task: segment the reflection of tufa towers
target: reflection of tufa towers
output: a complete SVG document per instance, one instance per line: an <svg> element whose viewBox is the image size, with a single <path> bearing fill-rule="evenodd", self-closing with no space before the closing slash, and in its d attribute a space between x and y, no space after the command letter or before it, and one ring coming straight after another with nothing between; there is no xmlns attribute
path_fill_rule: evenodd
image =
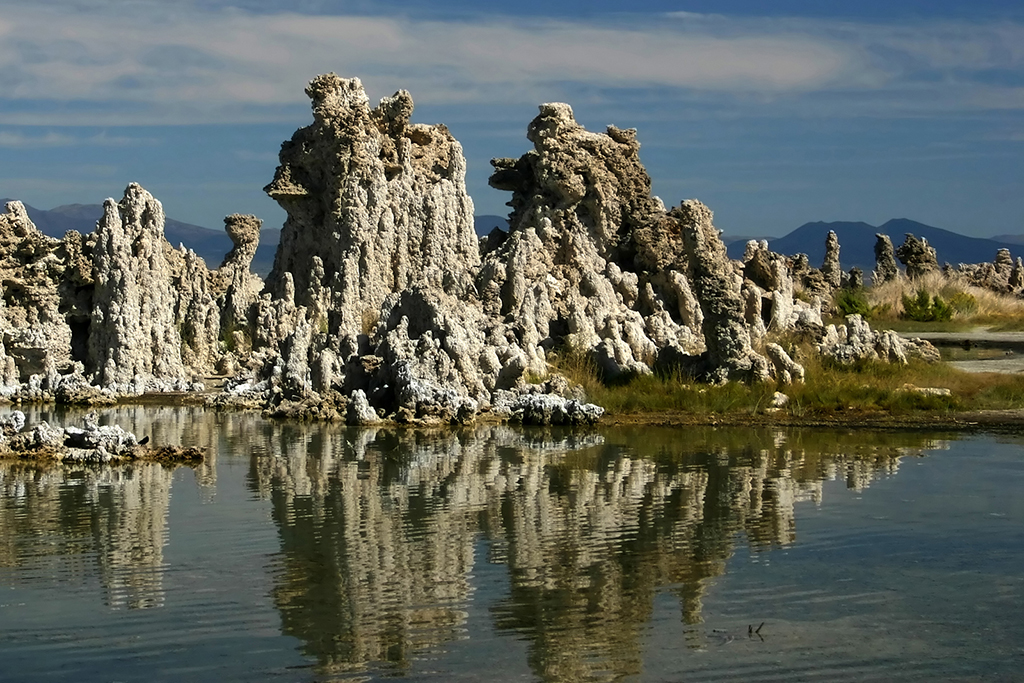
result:
<svg viewBox="0 0 1024 683"><path fill-rule="evenodd" d="M723 573L741 532L757 550L795 541L794 503L801 500L820 502L824 479L842 479L857 489L895 470L900 449L844 437L848 455L825 454L822 447L834 448L835 434L824 434L815 442L791 442L785 433L761 433L730 445L727 433L688 433L688 445L679 444L679 432L644 431L582 438L548 432L526 433L502 427L479 427L465 433L335 429L292 425L275 429L265 456L252 457L252 487L271 498L284 549L274 592L286 633L301 638L326 673L357 672L369 666L405 669L413 660L447 650L445 643L467 638L467 607L475 598L472 580L475 544L485 540L488 561L508 565L511 594L489 607L494 626L529 639L531 668L546 681L611 680L640 672L644 630L658 592L671 589L679 599L684 623L700 623L702 597L713 579Z"/></svg>
<svg viewBox="0 0 1024 683"><path fill-rule="evenodd" d="M90 581L97 571L109 606L115 608L145 608L163 605L163 547L165 543L172 471L156 463L137 463L112 467L51 467L43 469L7 461L0 461L0 523L5 532L0 535L0 566L21 566L35 564L52 568L48 573L64 580Z"/></svg>

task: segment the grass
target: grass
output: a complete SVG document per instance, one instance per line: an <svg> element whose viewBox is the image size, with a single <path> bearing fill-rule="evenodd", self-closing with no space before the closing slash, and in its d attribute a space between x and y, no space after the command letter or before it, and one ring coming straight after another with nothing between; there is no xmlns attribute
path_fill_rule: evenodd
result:
<svg viewBox="0 0 1024 683"><path fill-rule="evenodd" d="M815 354L805 354L806 379L804 383L784 387L771 383L748 385L733 382L722 386L709 386L678 376L641 375L611 384L602 382L594 364L585 357L575 354L564 354L552 361L557 370L584 387L589 400L604 407L610 415L632 415L648 413L683 413L697 416L766 414L778 389L791 399L779 414L796 418L831 419L863 414L909 417L922 414L946 415L965 410L1024 408L1024 376L965 373L944 363L929 364L916 359L906 366L873 361L844 366L822 360ZM951 396L930 396L906 390L907 384L919 387L950 388Z"/></svg>
<svg viewBox="0 0 1024 683"><path fill-rule="evenodd" d="M961 276L955 273L947 276L939 272L934 272L912 280L904 277L869 288L863 292L867 302L878 314L870 316L872 326L905 331L922 330L945 331L961 331L981 326L994 331L1024 331L1024 300L1012 295L1003 294L971 285ZM920 322L904 319L904 298L913 299L922 290L932 297L938 296L954 308L952 319L947 322Z"/></svg>

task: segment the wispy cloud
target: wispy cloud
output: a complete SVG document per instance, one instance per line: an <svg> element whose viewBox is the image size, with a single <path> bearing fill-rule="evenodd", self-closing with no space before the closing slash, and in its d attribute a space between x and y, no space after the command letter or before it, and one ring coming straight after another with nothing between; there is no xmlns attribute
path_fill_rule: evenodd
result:
<svg viewBox="0 0 1024 683"><path fill-rule="evenodd" d="M872 105L905 112L976 109L1024 109L1024 25L1005 21L986 25L950 22L889 25L801 19L756 20L684 13L646 17L625 17L617 24L514 18L429 21L379 16L315 16L285 13L263 14L204 8L203 3L180 2L161 5L119 3L115 12L105 3L82 3L77 11L45 4L9 7L0 19L0 119L9 123L98 123L166 123L276 119L304 103L300 87L313 75L327 71L362 76L376 96L404 87L413 90L417 101L449 104L534 102L565 97L579 91L623 93L637 89L742 98L751 103L812 95L869 94L855 103L868 114ZM73 116L54 102L75 104Z"/></svg>
<svg viewBox="0 0 1024 683"><path fill-rule="evenodd" d="M0 130L0 148L31 149L82 146L110 147L147 146L157 143L153 138L136 138L123 136L111 135L104 132L88 136L76 136L61 132L50 131L43 133L27 132L23 130Z"/></svg>
<svg viewBox="0 0 1024 683"><path fill-rule="evenodd" d="M40 135L27 135L20 132L0 131L0 147L7 148L37 148L69 146L75 143L75 139L70 136L53 132Z"/></svg>

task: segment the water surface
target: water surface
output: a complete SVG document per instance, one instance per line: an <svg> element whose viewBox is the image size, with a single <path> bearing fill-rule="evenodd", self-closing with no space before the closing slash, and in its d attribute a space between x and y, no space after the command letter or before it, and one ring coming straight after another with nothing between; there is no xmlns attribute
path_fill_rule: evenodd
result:
<svg viewBox="0 0 1024 683"><path fill-rule="evenodd" d="M0 680L25 681L346 681L392 679L435 681L928 680L1015 680L1024 668L1024 455L1021 439L912 433L631 428L573 432L488 426L457 431L376 430L269 422L252 415L207 413L189 408L121 408L106 410L101 416L160 442L207 446L209 459L197 469L156 465L48 467L0 461ZM64 424L80 415L42 411L29 417Z"/></svg>

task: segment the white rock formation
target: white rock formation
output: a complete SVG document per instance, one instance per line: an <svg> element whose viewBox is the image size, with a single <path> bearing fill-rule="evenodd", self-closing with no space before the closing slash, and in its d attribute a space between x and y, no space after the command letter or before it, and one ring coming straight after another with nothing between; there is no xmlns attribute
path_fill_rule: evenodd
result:
<svg viewBox="0 0 1024 683"><path fill-rule="evenodd" d="M526 132L535 148L518 159L493 159L492 187L513 192L508 239L489 240L477 285L487 314L509 319L528 356L534 358L533 346L549 350L559 345L593 355L606 377L649 372L662 348L671 347L684 354L701 352L700 321L702 316L685 275L685 258L676 222L666 215L660 200L650 194L650 179L639 160L636 131L609 126L605 134L589 132L577 123L568 104L544 104Z"/></svg>
<svg viewBox="0 0 1024 683"><path fill-rule="evenodd" d="M264 190L288 212L268 286L269 291L280 294L285 272L292 275L297 305L328 311L338 319L331 326L353 336L361 333L365 318L376 314L388 296L414 285L429 283L461 295L471 290L471 273L480 260L473 224L473 205L465 186L465 162L462 149L446 127L409 123L414 104L408 92L400 91L371 109L361 81L328 74L316 77L305 90L312 100L314 123L297 131L291 140L283 144L275 179Z"/></svg>
<svg viewBox="0 0 1024 683"><path fill-rule="evenodd" d="M171 281L171 268L163 237L164 215L161 203L135 183L129 185L120 203L108 198L104 204L104 214L97 227L93 252L95 287L89 335L89 367L97 369L96 383L123 393L140 393L155 385L175 380L186 384L191 374L185 367L181 355L182 340L175 319L176 298Z"/></svg>

